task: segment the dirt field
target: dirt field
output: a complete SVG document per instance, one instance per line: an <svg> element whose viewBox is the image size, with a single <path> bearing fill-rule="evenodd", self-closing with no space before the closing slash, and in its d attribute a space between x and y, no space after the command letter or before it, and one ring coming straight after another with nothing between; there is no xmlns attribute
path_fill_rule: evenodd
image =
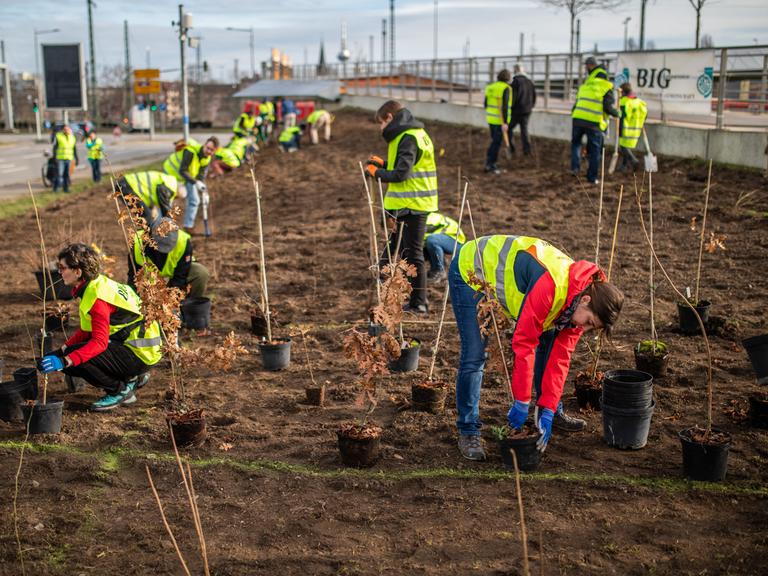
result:
<svg viewBox="0 0 768 576"><path fill-rule="evenodd" d="M416 374L383 377L374 421L383 427L383 458L373 469L360 471L341 467L334 434L339 423L361 415L354 403L355 368L341 353L342 332L363 322L371 297L367 250L368 212L357 162L371 153L385 154L386 148L368 114L347 111L338 114L333 142L283 156L273 146L258 155L257 176L262 186L270 299L281 325L277 335L289 335L298 323L310 327L314 341L309 352L317 380L328 382L328 405L319 409L302 403L309 375L298 343L288 370L270 374L262 369L242 293L258 296L257 235L254 191L245 170L210 182L216 233L211 239L195 238L196 257L212 270L213 335L187 335L185 341L210 348L233 329L251 351L229 375L190 370L186 378L190 402L207 412L210 437L203 446L185 451L191 458L212 575L523 574L514 476L505 473L487 425L502 423L509 403L500 377L487 373L481 402L489 462L465 462L456 450L453 401L437 416L400 409ZM714 423L733 435L727 480L716 485L685 482L678 431L705 420L705 354L703 339L678 333L675 298L659 274L656 305L659 334L671 350L670 374L654 383L657 403L647 447L637 452L617 451L603 443L601 413L587 412L588 430L569 436L555 434L538 472L521 477L532 568L538 574L543 549L543 574L768 574L768 432L750 428L742 419L747 396L759 388L739 338L766 332L768 219L744 205L735 207L739 194L767 188L760 174L715 166L707 227L726 235L726 251L703 255L702 293L725 326L710 340L714 357ZM19 476L18 527L27 575L116 575L183 574L147 483L145 464L150 467L169 520L193 574L203 574L193 525L165 429L163 399L170 372L163 362L135 404L106 414L88 413L87 406L99 396L93 388L67 395L60 375L52 377L51 393L66 402L61 435L31 438ZM516 158L499 177L482 174L487 132L445 125L428 125L437 149L444 150L439 160L441 212L458 215L457 171L468 177L477 234L508 233L542 236L577 258L594 258L599 189L580 184L567 172L567 145L539 140L537 158ZM611 349L603 352L602 369L634 367L632 346L649 334L648 250L641 234L631 178L616 175L605 182L600 264L607 264L620 184L625 184L613 278L629 297ZM694 285L699 233L690 230L691 218L701 218L707 167L699 163L662 158L653 184L658 255L679 286ZM32 272L37 233L33 214L0 223L5 278L0 289L3 305L0 346L6 374L31 362L28 330L40 325L41 309ZM125 244L105 185L87 195L64 199L41 214L50 252L71 240L97 240L115 260L115 278L125 279ZM24 434L20 426L0 423L0 575L21 575L12 514L14 481ZM458 335L451 323L437 361L439 375L453 382L458 358ZM427 370L436 323L406 324L406 333L425 342L420 368ZM572 379L589 357L583 342L577 350L564 397L568 410L576 411ZM431 321L436 321L443 288L430 286Z"/></svg>

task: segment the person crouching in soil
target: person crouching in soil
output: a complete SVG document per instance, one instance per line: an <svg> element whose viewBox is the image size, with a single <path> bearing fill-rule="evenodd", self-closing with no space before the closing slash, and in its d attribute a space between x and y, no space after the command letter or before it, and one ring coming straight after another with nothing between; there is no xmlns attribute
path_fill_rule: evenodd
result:
<svg viewBox="0 0 768 576"><path fill-rule="evenodd" d="M554 427L567 432L581 431L586 421L566 415L560 400L574 349L582 334L595 329L602 330L609 336L622 308L624 297L619 289L607 281L597 265L586 261L574 261L544 240L526 236L494 235L479 238L463 245L451 264L448 279L452 304L461 340L461 348L456 387L457 425L459 436L458 446L462 456L470 460L485 460L485 453L480 436L479 400L484 369L486 342L481 336L477 315L480 286L472 285L471 275L489 283L506 315L517 323L510 343L514 361L511 373L511 383L514 402L508 413L508 424L515 429L522 428L528 417L532 385L536 391L535 423L541 435L536 447L544 452Z"/></svg>
<svg viewBox="0 0 768 576"><path fill-rule="evenodd" d="M105 392L105 396L91 405L92 411L107 411L123 404L130 404L136 401L135 391L149 381L149 369L161 359L161 341L159 325L154 321L146 328L141 308L141 301L133 289L101 274L98 254L86 244L75 243L65 247L58 255L58 269L66 286L73 286L73 295L80 298L79 309L80 327L59 350L43 357L39 367L44 374L60 370L69 377L79 377Z"/></svg>

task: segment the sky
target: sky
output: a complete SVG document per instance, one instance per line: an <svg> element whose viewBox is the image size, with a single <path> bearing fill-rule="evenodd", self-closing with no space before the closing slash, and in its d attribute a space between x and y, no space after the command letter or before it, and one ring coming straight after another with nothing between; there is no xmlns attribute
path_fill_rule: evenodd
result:
<svg viewBox="0 0 768 576"><path fill-rule="evenodd" d="M348 23L348 46L354 59L369 59L370 36L374 37L373 60L381 60L381 20L389 17L389 0L240 0L236 2L188 0L184 6L193 16L192 36L202 36L201 56L208 64L213 78L223 81L233 80L235 58L242 73L250 69L249 33L228 31L227 27L254 28L256 71L260 71L260 62L268 59L272 47L282 49L296 64L317 63L320 42L324 42L327 61L333 61L340 48L341 21ZM547 7L535 0L438 0L438 58L463 57L468 42L471 56L514 55L519 52L519 35L524 32L526 53L533 47L539 53L568 52L569 40L568 11ZM148 65L163 70L163 80L178 78L179 52L178 36L170 23L178 18L178 2L165 0L95 0L94 17L96 68L124 64L123 20L129 23L131 65L136 68ZM35 72L34 30L60 28L60 32L38 35L41 43L83 43L85 56L89 59L87 16L87 0L0 0L0 37L5 43L6 61L14 72ZM768 44L768 11L765 0L706 0L702 15L702 33L711 35L716 46ZM396 59L432 58L435 0L395 0ZM688 0L648 0L645 36L659 48L692 48L695 34L695 13ZM629 37L639 37L640 0L628 0L618 9L587 12L581 16L582 46L609 51L623 47L624 19L631 17L628 27ZM194 63L195 52L189 52L190 63Z"/></svg>

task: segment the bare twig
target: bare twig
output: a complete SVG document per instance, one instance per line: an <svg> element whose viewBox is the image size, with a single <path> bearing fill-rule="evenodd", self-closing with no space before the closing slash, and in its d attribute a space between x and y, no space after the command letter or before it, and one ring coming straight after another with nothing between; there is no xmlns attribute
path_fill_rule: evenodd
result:
<svg viewBox="0 0 768 576"><path fill-rule="evenodd" d="M708 208L708 203L710 192L712 165L712 160L710 159L709 164L706 190L705 195L705 202L701 225L700 244L698 259L694 297L694 305L698 305L699 301L699 295L701 272L702 257L703 253L706 223Z"/></svg>
<svg viewBox="0 0 768 576"><path fill-rule="evenodd" d="M515 474L516 496L518 505L518 509L520 521L520 527L522 548L523 570L524 576L530 576L530 570L528 554L528 550L527 535L521 489L520 476L515 450L509 450L512 456Z"/></svg>
<svg viewBox="0 0 768 576"><path fill-rule="evenodd" d="M379 282L378 255L378 245L375 221L375 217L373 207L373 202L364 168L361 161L359 165L363 179L367 199L368 203L371 226L371 267L373 278L375 284L377 297L377 303L381 304L381 295Z"/></svg>
<svg viewBox="0 0 768 576"><path fill-rule="evenodd" d="M262 285L264 297L264 310L267 327L267 336L268 342L272 342L271 319L270 315L266 269L265 261L262 218L260 201L261 199L259 185L255 178L255 174L252 168L250 172L256 196L257 204L258 229L259 233L260 253L261 275Z"/></svg>
<svg viewBox="0 0 768 576"><path fill-rule="evenodd" d="M158 506L163 523L170 538L185 574L191 576L185 560L179 548L176 540L164 512L163 506L158 493L154 485L151 473L147 464L145 466L146 471L150 486Z"/></svg>
<svg viewBox="0 0 768 576"><path fill-rule="evenodd" d="M46 306L47 290L48 284L45 278L50 277L50 270L41 222L37 206L30 182L28 180L28 188L33 205L40 238L40 246L42 262L43 284L42 306L43 310L40 349L40 357L42 358L45 354L45 339L46 333L45 328ZM43 383L42 404L47 404L47 395L48 375L46 372L43 376ZM55 299L55 289L51 283L51 288Z"/></svg>
<svg viewBox="0 0 768 576"><path fill-rule="evenodd" d="M599 266L600 239L600 235L602 219L603 198L605 175L605 150L603 147L601 155L601 168L600 189L598 207L598 213L597 230L596 239L595 258L594 263Z"/></svg>
<svg viewBox="0 0 768 576"><path fill-rule="evenodd" d="M312 382L314 386L318 386L314 378L313 371L312 369L306 341L306 337L308 333L308 330L299 330L302 337L302 342L305 354L307 366L310 376Z"/></svg>
<svg viewBox="0 0 768 576"><path fill-rule="evenodd" d="M622 202L623 196L623 184L620 188L618 203L613 233L613 237L611 246L611 250L608 269L607 274L607 279L610 280L614 258L617 239L617 234L620 216Z"/></svg>

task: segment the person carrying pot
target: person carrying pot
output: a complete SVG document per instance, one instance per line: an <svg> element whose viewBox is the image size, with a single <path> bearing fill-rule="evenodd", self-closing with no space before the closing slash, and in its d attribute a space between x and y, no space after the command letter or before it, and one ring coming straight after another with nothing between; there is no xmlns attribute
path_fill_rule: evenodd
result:
<svg viewBox="0 0 768 576"><path fill-rule="evenodd" d="M59 371L70 377L79 377L105 392L104 397L91 404L92 411L107 411L136 401L136 391L148 382L150 369L162 358L160 326L155 321L147 327L141 309L141 300L132 288L117 282L100 273L100 258L92 248L84 244L78 243L66 246L58 255L58 269L65 284L73 287L73 296L80 298L79 309L80 327L59 350L42 358L39 369L44 373Z"/></svg>
<svg viewBox="0 0 768 576"><path fill-rule="evenodd" d="M585 261L575 261L545 241L531 237L493 234L468 242L462 246L451 264L448 279L452 304L461 340L461 349L456 388L458 444L461 455L470 460L485 460L485 453L480 436L479 400L485 362L486 341L481 336L477 315L480 286L472 285L472 275L489 283L505 315L516 323L511 340L511 351L514 363L510 373L514 402L507 415L510 427L520 430L528 417L532 386L536 392L535 424L541 434L537 447L543 452L550 439L553 427L563 431L575 432L585 428L585 421L568 415L563 411L561 398L573 351L583 333L593 330L602 330L609 336L622 308L624 296L618 288L605 280L605 276L596 264Z"/></svg>
<svg viewBox="0 0 768 576"><path fill-rule="evenodd" d="M205 297L210 272L201 264L195 261L193 255L193 247L190 235L182 230L175 229L175 225L170 218L159 218L150 227L150 234L156 246L141 242L144 232L140 230L135 237L133 252L129 254L128 269L128 286L135 287L135 274L145 265L154 266L159 272L159 276L167 281L168 287L181 289L188 297Z"/></svg>

